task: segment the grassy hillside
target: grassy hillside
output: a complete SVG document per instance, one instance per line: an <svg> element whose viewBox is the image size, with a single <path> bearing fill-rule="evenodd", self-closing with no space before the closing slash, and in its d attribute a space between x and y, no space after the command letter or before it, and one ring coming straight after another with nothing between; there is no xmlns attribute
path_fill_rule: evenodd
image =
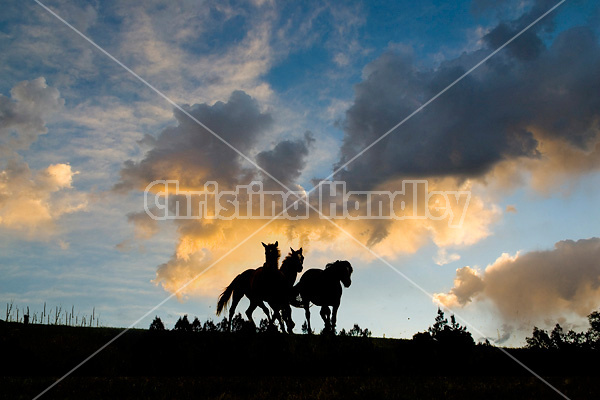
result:
<svg viewBox="0 0 600 400"><path fill-rule="evenodd" d="M344 398L506 398L559 397L504 354L494 347L478 346L462 348L448 348L393 339L271 334L152 332L145 330L130 330L47 394L44 398L186 398L227 399L250 398ZM31 398L122 331L114 328L91 328L0 323L2 398ZM596 382L599 371L596 352L544 352L521 349L510 349L511 354L542 375L572 398L593 398L600 394Z"/></svg>

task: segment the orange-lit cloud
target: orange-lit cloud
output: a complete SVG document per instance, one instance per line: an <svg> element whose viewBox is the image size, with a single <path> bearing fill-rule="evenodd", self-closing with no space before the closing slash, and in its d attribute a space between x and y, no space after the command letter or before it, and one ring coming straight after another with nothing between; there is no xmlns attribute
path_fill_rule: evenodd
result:
<svg viewBox="0 0 600 400"><path fill-rule="evenodd" d="M600 237L575 241L569 240L557 242L552 250L536 251L511 256L505 253L481 273L469 266L458 269L453 287L449 292L435 294L435 300L448 307L464 306L473 301L489 301L495 306L502 317L507 321L535 322L550 318L574 314L584 317L597 308L600 300Z"/></svg>
<svg viewBox="0 0 600 400"><path fill-rule="evenodd" d="M55 221L62 215L84 209L87 200L84 195L71 189L73 177L76 173L68 163L57 163L40 170L32 170L17 151L26 150L41 135L47 133L45 117L61 109L64 103L57 89L47 86L43 77L33 80L19 83L11 91L11 100L0 95L0 153L2 160L0 167L0 227L17 232L30 239L49 238L55 231ZM62 242L61 247L66 247L66 243Z"/></svg>

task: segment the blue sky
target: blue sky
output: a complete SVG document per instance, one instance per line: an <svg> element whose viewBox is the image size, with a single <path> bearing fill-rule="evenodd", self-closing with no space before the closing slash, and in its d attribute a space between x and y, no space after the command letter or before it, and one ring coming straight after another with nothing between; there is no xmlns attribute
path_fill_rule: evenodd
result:
<svg viewBox="0 0 600 400"><path fill-rule="evenodd" d="M569 1L336 176L359 190L396 190L401 179L427 179L434 190L471 190L472 198L463 227L456 229L432 221L339 222L345 229L485 335L508 345L521 345L534 324L548 329L558 320L569 329L585 329L585 315L598 308L600 298L599 232L600 106L598 7L593 2ZM0 19L0 168L3 174L0 183L0 301L40 311L44 302L89 313L94 306L104 325L126 327L260 226L260 221L207 222L151 221L144 216L142 190L152 179L180 179L188 188L213 179L226 186L266 177L175 111L174 107L34 2L7 1ZM476 1L450 2L309 2L280 4L273 2L147 2L143 3L49 1L44 3L76 28L258 163L266 159L282 163L273 174L292 187L310 190L316 179L325 177L487 55L554 4L546 1ZM409 337L432 324L437 304L375 256L324 221L313 219L302 223L280 220L250 240L156 312L170 327L181 314L213 319L217 295L241 270L262 264L262 242L279 240L284 256L289 247L305 247L305 268L323 268L330 260L349 259L354 267L353 285L344 291L338 326L348 328L357 323L387 337ZM294 318L299 326L304 314L295 310ZM313 326L322 327L317 313L313 313ZM149 326L150 316L137 326Z"/></svg>

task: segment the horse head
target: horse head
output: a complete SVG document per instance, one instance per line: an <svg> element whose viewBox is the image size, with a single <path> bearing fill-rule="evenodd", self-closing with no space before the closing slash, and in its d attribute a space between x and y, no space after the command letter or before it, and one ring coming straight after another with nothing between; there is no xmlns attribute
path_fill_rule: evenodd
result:
<svg viewBox="0 0 600 400"><path fill-rule="evenodd" d="M269 266L273 266L278 269L278 261L280 256L280 252L278 248L278 241L274 242L276 243L270 244L266 244L261 242L265 249L265 264Z"/></svg>
<svg viewBox="0 0 600 400"><path fill-rule="evenodd" d="M300 249L296 251L292 248L290 247L291 252L289 258L290 256L293 261L294 259L295 272L300 273L303 269L303 265L304 257L302 253L303 249L301 247Z"/></svg>
<svg viewBox="0 0 600 400"><path fill-rule="evenodd" d="M348 261L342 260L337 260L336 262L330 263L326 265L325 270L332 274L331 276L335 276L335 279L339 279L347 289L351 284L351 276L353 269L351 265Z"/></svg>
<svg viewBox="0 0 600 400"><path fill-rule="evenodd" d="M353 269L350 263L349 262L344 260L345 261L336 261L336 265L337 263L341 273L340 278L341 281L346 288L350 287L351 283L351 275L353 271Z"/></svg>

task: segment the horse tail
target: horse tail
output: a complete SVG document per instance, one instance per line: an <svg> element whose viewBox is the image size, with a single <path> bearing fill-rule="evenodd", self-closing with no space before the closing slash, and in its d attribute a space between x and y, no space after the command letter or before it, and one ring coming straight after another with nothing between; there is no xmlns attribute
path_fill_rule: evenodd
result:
<svg viewBox="0 0 600 400"><path fill-rule="evenodd" d="M221 294L218 299L216 314L218 317L221 313L221 312L227 309L227 305L233 293L237 286L239 274L231 283Z"/></svg>

